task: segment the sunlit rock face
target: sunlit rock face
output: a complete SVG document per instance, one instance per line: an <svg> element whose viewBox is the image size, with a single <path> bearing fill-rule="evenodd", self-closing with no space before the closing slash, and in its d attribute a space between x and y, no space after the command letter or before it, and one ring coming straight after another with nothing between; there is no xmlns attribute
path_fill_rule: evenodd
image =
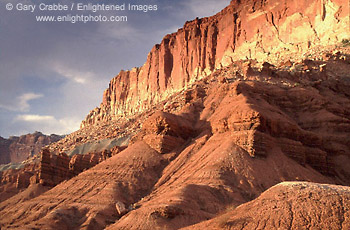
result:
<svg viewBox="0 0 350 230"><path fill-rule="evenodd" d="M41 156L28 161L19 168L6 164L7 170L0 172L0 227L7 229L136 229L250 229L258 227L264 229L303 229L307 228L328 229L349 229L350 141L350 95L349 90L350 44L342 40L348 37L348 10L346 1L237 1L215 16L188 22L176 33L166 36L161 44L152 49L144 66L123 72L113 79L104 94L101 106L92 111L82 123L82 128L43 149ZM5 142L0 137L0 145Z"/></svg>
<svg viewBox="0 0 350 230"><path fill-rule="evenodd" d="M129 71L122 71L112 80L103 95L103 100L100 107L91 111L81 125L82 127L102 121L114 120L118 117L142 112L151 108L155 104L166 99L171 95L188 87L197 80L224 66L230 65L233 61L243 59L256 59L260 61L267 61L274 63L284 60L285 54L295 53L302 54L314 46L334 44L349 36L349 11L348 2L344 0L285 1L276 1L252 0L254 1L232 1L230 5L216 15L208 18L198 19L185 23L184 27L172 34L165 36L161 44L155 45L149 54L146 62L142 67L133 69Z"/></svg>

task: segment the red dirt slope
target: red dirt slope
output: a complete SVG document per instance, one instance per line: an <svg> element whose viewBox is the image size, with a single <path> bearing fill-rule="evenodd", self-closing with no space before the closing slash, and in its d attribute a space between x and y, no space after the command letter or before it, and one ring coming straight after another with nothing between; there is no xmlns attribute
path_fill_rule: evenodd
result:
<svg viewBox="0 0 350 230"><path fill-rule="evenodd" d="M251 229L350 229L350 187L331 185L300 182L283 182L269 189L258 198L248 203L244 204L213 219L196 225L184 228L188 230L193 229L242 229L246 230Z"/></svg>

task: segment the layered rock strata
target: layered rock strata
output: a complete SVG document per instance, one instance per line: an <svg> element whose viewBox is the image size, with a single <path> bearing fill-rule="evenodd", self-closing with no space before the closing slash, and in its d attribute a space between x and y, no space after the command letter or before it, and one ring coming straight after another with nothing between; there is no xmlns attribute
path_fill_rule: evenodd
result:
<svg viewBox="0 0 350 230"><path fill-rule="evenodd" d="M146 62L142 67L133 69L129 71L121 71L116 77L112 79L108 87L103 94L103 100L99 108L93 109L82 123L81 127L115 119L121 116L126 116L145 111L152 108L155 104L166 99L171 95L188 87L193 83L223 66L227 66L237 60L246 59L256 59L260 61L268 61L274 64L285 59L287 54L296 53L293 59L297 59L301 54L318 45L326 45L339 43L344 39L350 37L349 26L349 3L344 0L315 0L311 2L305 0L296 2L287 0L281 1L251 0L247 1L232 1L230 5L218 14L208 18L198 19L188 22L175 33L165 36L161 44L155 45L149 54Z"/></svg>
<svg viewBox="0 0 350 230"><path fill-rule="evenodd" d="M262 229L322 229L350 229L350 187L300 182L283 182L269 189L258 198L248 203L242 205L212 220L208 221L186 228L187 230L192 229L242 229L246 230L255 228Z"/></svg>
<svg viewBox="0 0 350 230"><path fill-rule="evenodd" d="M54 135L46 136L39 132L36 132L32 134L23 135L19 137L14 136L9 138L10 139L5 139L0 137L0 164L17 163L21 162L32 156L38 155L43 147L50 144L63 138L60 136Z"/></svg>
<svg viewBox="0 0 350 230"><path fill-rule="evenodd" d="M116 146L111 150L107 150L100 152L95 153L79 154L75 155L71 157L64 153L57 154L52 154L46 149L42 150L41 160L39 164L39 169L37 173L30 178L30 183L38 183L50 186L54 186L77 175L86 170L115 155L126 147L122 147Z"/></svg>
<svg viewBox="0 0 350 230"><path fill-rule="evenodd" d="M348 73L350 49L344 48L334 54L327 52L328 61L317 61L323 54L319 53L301 62L293 62L279 66L254 61L248 62L237 62L197 82L189 89L170 97L167 102L158 104L152 113L144 113L140 118L143 122L125 150L76 176L57 185L49 191L33 199L21 201L22 192L0 204L1 225L5 227L16 229L30 228L49 229L65 228L122 229L180 229L214 218L228 209L253 200L267 189L283 181L309 181L321 183L350 185L350 172L348 168L350 161L349 139L350 125L350 102ZM302 202L311 194L299 186L287 193L283 190L277 217L288 220L290 212L285 208L298 190ZM59 180L67 171L59 172L54 171L68 166L67 160L49 156L43 163L50 166L45 179L55 181L55 174ZM316 205L327 210L340 210L347 206L337 202L342 198L346 201L346 194L341 194L330 202L335 205L333 209L329 207L330 203ZM343 214L336 215L328 226L338 226ZM314 224L313 220L307 219L305 225L328 227ZM266 200L257 199L257 206L261 207ZM304 222L299 221L289 226L303 226ZM255 218L242 223L255 224ZM317 208L308 210L313 213L319 213ZM299 208L298 203L292 203L293 207ZM317 195L311 203L318 200Z"/></svg>

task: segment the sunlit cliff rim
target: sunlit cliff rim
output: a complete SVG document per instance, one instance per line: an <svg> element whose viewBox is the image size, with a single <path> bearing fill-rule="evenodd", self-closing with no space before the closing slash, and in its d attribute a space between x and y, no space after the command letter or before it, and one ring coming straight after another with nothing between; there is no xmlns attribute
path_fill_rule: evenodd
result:
<svg viewBox="0 0 350 230"><path fill-rule="evenodd" d="M251 0L247 1L231 1L230 5L214 16L202 19L198 19L188 22L175 33L165 36L161 44L156 44L148 55L146 63L142 67L133 69L129 71L122 71L115 77L111 81L103 96L103 100L99 108L92 110L81 124L81 127L103 121L109 121L121 116L127 116L139 113L149 109L154 105L174 94L221 67L230 65L233 61L243 59L254 59L277 63L287 54L296 53L301 55L312 47L322 45L330 45L339 43L344 39L350 37L349 28L349 4L346 0L280 1Z"/></svg>

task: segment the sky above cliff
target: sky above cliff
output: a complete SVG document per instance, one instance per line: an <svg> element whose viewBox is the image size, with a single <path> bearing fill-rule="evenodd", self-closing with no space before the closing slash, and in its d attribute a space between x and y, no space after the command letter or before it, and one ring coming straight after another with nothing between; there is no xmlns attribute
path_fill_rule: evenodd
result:
<svg viewBox="0 0 350 230"><path fill-rule="evenodd" d="M78 129L80 123L90 111L101 103L103 90L108 87L109 81L123 69L129 69L135 66L140 66L146 61L147 55L155 43L160 43L165 34L175 32L184 25L186 21L201 17L214 15L229 4L230 0L177 0L140 0L88 1L84 0L44 1L36 0L18 1L0 0L0 136L6 137L40 131L46 134L67 134ZM157 5L157 11L99 11L95 13L86 11L53 11L43 10L44 4L39 7L40 3L50 4L54 3L67 4L70 8L72 3L112 4L117 5L125 4ZM36 16L55 16L68 15L81 15L122 16L127 16L127 22L40 22L36 21ZM34 13L29 5L36 5ZM9 7L7 3L11 3L14 8Z"/></svg>

